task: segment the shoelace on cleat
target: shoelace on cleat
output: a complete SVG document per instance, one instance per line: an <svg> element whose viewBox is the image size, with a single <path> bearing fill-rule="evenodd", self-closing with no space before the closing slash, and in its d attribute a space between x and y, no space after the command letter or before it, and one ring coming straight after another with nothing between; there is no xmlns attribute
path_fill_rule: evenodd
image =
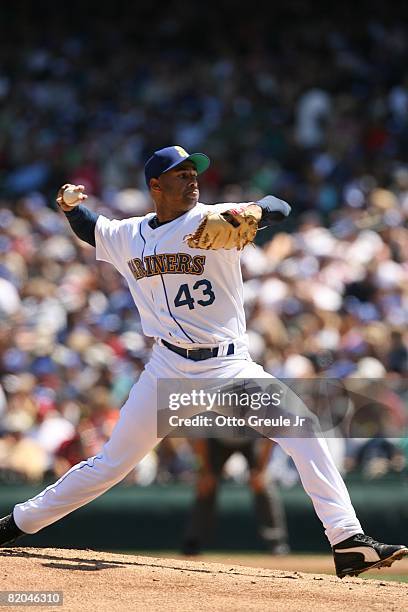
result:
<svg viewBox="0 0 408 612"><path fill-rule="evenodd" d="M365 534L357 534L355 537L354 535L354 539L363 543L365 543L371 546L381 544L372 538L372 537Z"/></svg>

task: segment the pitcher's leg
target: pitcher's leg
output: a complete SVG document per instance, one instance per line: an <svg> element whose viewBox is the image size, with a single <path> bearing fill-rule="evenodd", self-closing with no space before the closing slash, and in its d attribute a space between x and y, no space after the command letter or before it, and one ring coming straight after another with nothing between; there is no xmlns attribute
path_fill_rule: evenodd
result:
<svg viewBox="0 0 408 612"><path fill-rule="evenodd" d="M332 546L353 535L363 532L352 505L348 491L331 455L326 442L323 438L279 438L275 440L287 454L291 456L299 473L302 484L306 492L311 498L315 510L324 526L326 535Z"/></svg>
<svg viewBox="0 0 408 612"><path fill-rule="evenodd" d="M31 534L36 532L96 498L124 478L134 466L158 443L156 419L156 383L151 374L145 371L132 389L128 399L120 411L120 418L113 431L110 439L104 446L101 453L74 466L56 482L28 501L16 505L13 514L17 526L23 531Z"/></svg>
<svg viewBox="0 0 408 612"><path fill-rule="evenodd" d="M337 469L324 438L313 436L301 438L290 437L282 438L274 438L284 451L292 457L299 473L305 491L310 496L317 514L324 526L326 535L332 546L351 536L363 531L354 511L349 494L341 476ZM273 377L264 371L262 367L253 362L238 362L236 364L236 372L232 376L250 379L272 379ZM298 408L302 410L302 402L295 396L294 401L300 404ZM289 393L287 397L291 400L293 393ZM304 415L308 414L307 408Z"/></svg>

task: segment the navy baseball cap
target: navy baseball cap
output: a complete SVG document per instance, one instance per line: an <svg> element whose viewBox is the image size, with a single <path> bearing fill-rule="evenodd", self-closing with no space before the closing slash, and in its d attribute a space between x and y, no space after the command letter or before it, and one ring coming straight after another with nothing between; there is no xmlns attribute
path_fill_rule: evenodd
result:
<svg viewBox="0 0 408 612"><path fill-rule="evenodd" d="M150 179L157 178L162 174L174 168L185 161L191 161L194 165L198 174L200 174L207 170L210 164L210 160L208 156L202 153L196 153L190 154L183 148L179 146L171 146L155 151L154 153L147 161L145 165L145 178L147 186L150 187Z"/></svg>

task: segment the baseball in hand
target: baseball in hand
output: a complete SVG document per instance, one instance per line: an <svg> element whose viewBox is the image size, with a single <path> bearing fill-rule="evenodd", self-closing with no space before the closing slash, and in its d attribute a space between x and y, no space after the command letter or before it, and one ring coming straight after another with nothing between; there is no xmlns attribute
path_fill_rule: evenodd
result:
<svg viewBox="0 0 408 612"><path fill-rule="evenodd" d="M78 186L72 185L64 189L62 196L63 201L67 206L74 207L78 205L83 199L83 195L82 191L78 190Z"/></svg>

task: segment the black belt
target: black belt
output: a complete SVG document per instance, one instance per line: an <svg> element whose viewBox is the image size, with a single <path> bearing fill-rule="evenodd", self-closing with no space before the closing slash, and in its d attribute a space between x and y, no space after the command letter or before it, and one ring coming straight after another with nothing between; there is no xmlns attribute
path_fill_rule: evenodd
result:
<svg viewBox="0 0 408 612"><path fill-rule="evenodd" d="M199 361L208 359L213 357L217 357L219 352L219 347L209 348L186 349L178 346L173 345L164 340L162 340L163 345L167 347L170 350L187 359L195 361ZM226 355L230 355L234 354L234 343L229 343L228 348Z"/></svg>

